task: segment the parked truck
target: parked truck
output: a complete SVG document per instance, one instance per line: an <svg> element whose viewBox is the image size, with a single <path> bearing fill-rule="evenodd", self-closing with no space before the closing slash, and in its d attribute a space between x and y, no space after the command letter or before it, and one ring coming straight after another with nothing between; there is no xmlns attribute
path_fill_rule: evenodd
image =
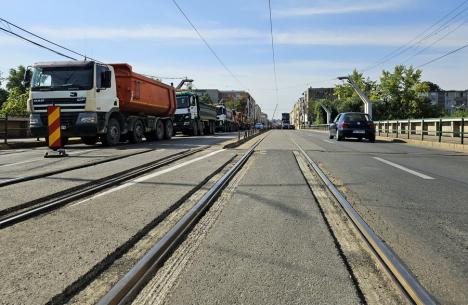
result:
<svg viewBox="0 0 468 305"><path fill-rule="evenodd" d="M61 106L61 134L64 142L70 137L81 137L84 143L92 145L100 141L105 145L114 145L121 141L128 140L133 143L141 142L144 138L151 140L171 139L173 133L173 117L176 107L175 89L171 86L136 73L132 71L132 67L126 63L112 64L104 64L92 61L70 61L66 62L52 62L35 64L33 68L32 80L25 79L31 86L28 108L30 112L30 126L31 134L35 137L47 137L47 106Z"/></svg>
<svg viewBox="0 0 468 305"><path fill-rule="evenodd" d="M208 134L214 134L215 132L217 117L216 107L201 101L198 95L190 91L181 91L176 93L177 107L174 119L174 128L175 132L181 132L185 134L195 135L193 136Z"/></svg>
<svg viewBox="0 0 468 305"><path fill-rule="evenodd" d="M288 113L282 113L282 129L290 129L290 114Z"/></svg>
<svg viewBox="0 0 468 305"><path fill-rule="evenodd" d="M230 109L223 105L218 105L216 106L217 110L217 115L216 130L227 132L231 131L235 131L238 129L236 123L234 119L233 110Z"/></svg>

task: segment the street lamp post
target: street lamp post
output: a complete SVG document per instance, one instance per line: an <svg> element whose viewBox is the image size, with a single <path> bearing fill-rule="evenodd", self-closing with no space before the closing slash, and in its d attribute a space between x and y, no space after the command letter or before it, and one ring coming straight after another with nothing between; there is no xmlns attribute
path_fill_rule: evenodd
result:
<svg viewBox="0 0 468 305"><path fill-rule="evenodd" d="M350 85L351 85L358 95L364 104L364 112L368 114L370 119L372 120L372 104L368 97L366 95L352 79L352 78L348 76L343 76L345 77L338 77L339 80L347 80Z"/></svg>

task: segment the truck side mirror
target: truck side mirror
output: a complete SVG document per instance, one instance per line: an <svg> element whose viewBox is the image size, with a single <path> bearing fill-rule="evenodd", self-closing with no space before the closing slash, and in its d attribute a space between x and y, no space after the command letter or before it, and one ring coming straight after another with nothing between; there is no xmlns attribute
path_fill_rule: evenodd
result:
<svg viewBox="0 0 468 305"><path fill-rule="evenodd" d="M27 67L24 74L23 78L23 82L22 84L25 88L29 88L31 81L31 72L30 67Z"/></svg>
<svg viewBox="0 0 468 305"><path fill-rule="evenodd" d="M111 86L111 80L112 74L110 70L106 70L106 71L101 72L101 88L110 88Z"/></svg>

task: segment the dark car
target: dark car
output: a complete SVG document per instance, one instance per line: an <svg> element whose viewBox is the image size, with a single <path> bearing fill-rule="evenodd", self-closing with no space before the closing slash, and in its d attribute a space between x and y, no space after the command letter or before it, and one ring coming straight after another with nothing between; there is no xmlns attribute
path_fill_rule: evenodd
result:
<svg viewBox="0 0 468 305"><path fill-rule="evenodd" d="M330 125L329 130L329 135L330 139L336 138L339 141L343 140L347 138L356 138L360 140L364 138L368 139L371 142L375 142L375 127L372 121L370 120L368 115L364 113L354 112L349 112L345 113L341 113L336 117L334 122Z"/></svg>

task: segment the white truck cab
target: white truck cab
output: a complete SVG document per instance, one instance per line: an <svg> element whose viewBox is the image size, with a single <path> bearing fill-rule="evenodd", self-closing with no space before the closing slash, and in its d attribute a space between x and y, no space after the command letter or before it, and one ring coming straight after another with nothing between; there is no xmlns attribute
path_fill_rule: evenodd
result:
<svg viewBox="0 0 468 305"><path fill-rule="evenodd" d="M98 134L106 133L106 115L119 107L119 101L117 97L116 84L113 67L92 61L64 61L60 62L50 62L38 63L33 66L33 72L30 84L31 88L28 103L28 111L30 111L30 128L32 136L47 137L47 106L61 106L61 121L62 137L67 138L72 136L96 138Z"/></svg>

